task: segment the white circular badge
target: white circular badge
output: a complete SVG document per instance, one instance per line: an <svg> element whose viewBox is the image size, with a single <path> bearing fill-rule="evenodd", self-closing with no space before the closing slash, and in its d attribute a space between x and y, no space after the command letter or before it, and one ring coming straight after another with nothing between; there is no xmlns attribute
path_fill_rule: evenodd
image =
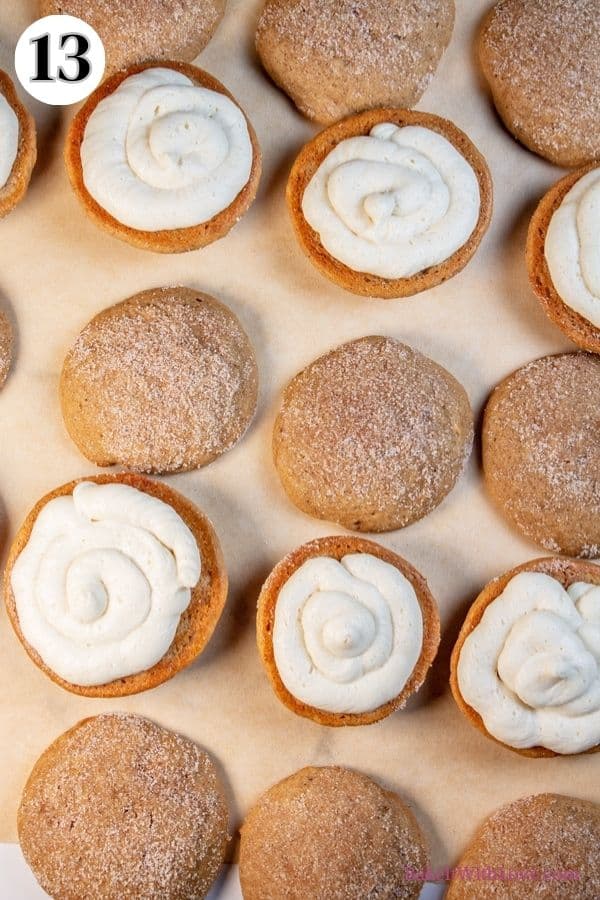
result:
<svg viewBox="0 0 600 900"><path fill-rule="evenodd" d="M39 19L28 27L19 38L15 50L15 70L20 83L31 96L45 104L60 106L79 102L88 96L101 82L105 67L105 52L101 39L91 26L79 18L68 15L51 15Z"/></svg>

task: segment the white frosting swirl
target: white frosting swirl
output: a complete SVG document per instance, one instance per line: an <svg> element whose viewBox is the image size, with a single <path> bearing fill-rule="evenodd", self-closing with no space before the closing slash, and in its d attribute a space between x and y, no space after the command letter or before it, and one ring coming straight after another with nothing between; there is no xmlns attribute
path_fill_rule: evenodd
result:
<svg viewBox="0 0 600 900"><path fill-rule="evenodd" d="M19 131L19 125L18 118L14 110L3 95L0 92L0 188L4 187L9 178L18 153Z"/></svg>
<svg viewBox="0 0 600 900"><path fill-rule="evenodd" d="M48 668L67 681L82 686L99 685L143 671L153 666L164 656L172 642L182 613L190 605L191 589L199 581L201 566L197 543L191 531L171 506L144 492L121 483L103 484L80 482L71 495L57 497L47 503L37 517L27 543L14 564L11 581L19 623L26 641L36 650Z"/></svg>
<svg viewBox="0 0 600 900"><path fill-rule="evenodd" d="M475 172L458 150L441 134L420 126L399 127L389 122L375 125L369 135L344 139L327 155L306 187L302 202L303 216L318 234L322 244L331 255L354 270L392 279L409 277L449 258L468 240L478 221L480 209L479 185Z"/></svg>
<svg viewBox="0 0 600 900"><path fill-rule="evenodd" d="M554 287L564 303L577 312L594 325L600 327L600 168L595 168L580 178L566 195L550 220L545 241L545 256Z"/></svg>
<svg viewBox="0 0 600 900"><path fill-rule="evenodd" d="M292 574L281 590L276 603L273 639L275 662L284 685L294 697L314 707L336 713L360 713L374 710L400 694L412 672L422 650L423 634L422 613L414 588L397 568L370 554L360 553L345 556L340 562L328 557L310 558Z"/></svg>
<svg viewBox="0 0 600 900"><path fill-rule="evenodd" d="M562 754L578 753L600 744L600 587L578 581L565 590L557 580L543 573L523 572L511 579L503 591L486 609L479 623L467 638L460 653L457 670L459 688L464 699L482 718L488 732L504 743L517 748L541 746Z"/></svg>
<svg viewBox="0 0 600 900"><path fill-rule="evenodd" d="M120 222L132 228L148 231L191 227L207 221L228 207L247 183L251 173L253 150L246 120L238 106L225 95L196 85L186 76L170 68L149 68L124 80L115 91L99 102L89 118L81 147L81 160L85 186L98 203Z"/></svg>

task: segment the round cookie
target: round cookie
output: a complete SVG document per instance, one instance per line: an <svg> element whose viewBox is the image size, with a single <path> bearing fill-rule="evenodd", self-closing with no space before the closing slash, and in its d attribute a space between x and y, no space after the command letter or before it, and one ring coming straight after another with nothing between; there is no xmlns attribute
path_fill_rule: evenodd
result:
<svg viewBox="0 0 600 900"><path fill-rule="evenodd" d="M274 462L283 485L291 501L307 514L339 523L352 530L378 532L400 528L428 514L443 500L460 476L473 443L473 415L464 389L446 370L422 354L390 337L369 336L346 343L317 359L292 379L286 390L274 425L273 442Z"/></svg>
<svg viewBox="0 0 600 900"><path fill-rule="evenodd" d="M598 472L600 468L600 442L598 428L600 417L600 359L596 356L580 352L544 357L532 362L510 375L495 388L489 399L484 413L482 437L483 468L486 486L495 503L511 523L527 538L548 550L570 556L594 558L600 556L600 494L598 490Z"/></svg>
<svg viewBox="0 0 600 900"><path fill-rule="evenodd" d="M315 121L326 124L365 109L383 106L410 107L417 103L433 76L443 53L451 38L455 12L453 0L318 0L268 0L257 27L256 46L263 65L275 83L285 91L303 114Z"/></svg>
<svg viewBox="0 0 600 900"><path fill-rule="evenodd" d="M547 241L550 224L558 224L554 216L560 208L562 216L566 211L566 205L570 204L572 221L568 232L569 244L564 240L564 235L557 230L556 237L551 230L553 252L557 254L555 264L570 294L573 289L573 283L582 279L582 262L589 251L591 263L597 251L595 245L590 246L585 231L579 225L578 220L585 195L569 200L568 196L587 174L596 173L600 183L600 169L591 164L564 177L553 186L541 200L532 218L528 232L526 256L530 283L546 314L572 341L585 350L600 353L600 295L597 299L591 286L577 290L577 306L582 310L580 297L583 292L586 301L586 312L595 317L595 323L560 295L553 281L547 254ZM588 229L600 227L600 220Z"/></svg>
<svg viewBox="0 0 600 900"><path fill-rule="evenodd" d="M585 727L578 720L578 711L568 706L584 705L586 692L592 693L594 681L600 681L600 657L579 633L593 627L593 607L598 603L597 592L579 590L578 585L600 586L600 568L593 563L556 557L546 557L529 561L494 579L486 585L469 609L452 652L450 684L455 701L470 723L487 737L525 757L549 757L597 752L600 748L600 714L589 701L581 720L590 723L596 717L598 740L584 749L573 749L573 730L579 742ZM493 620L484 619L485 635L473 649L467 664L473 668L469 675L469 690L474 690L478 703L491 675L493 695L488 690L481 712L490 715L489 722L511 736L511 741L491 734L479 712L466 701L460 688L464 675L459 667L465 643L481 624L485 614L491 607ZM565 744L560 751L535 743L535 738L524 739L526 734L552 733L552 743ZM560 689L565 698L567 726L558 719L556 692ZM491 695L496 699L505 694L506 711L501 717L499 708L490 710L488 699ZM491 633L503 630L502 638L494 639L491 652L487 652ZM549 613L553 616L552 631L544 631ZM502 609L492 608L500 597L505 604ZM544 576L542 581L530 579L531 574ZM519 718L523 720L519 728L514 727ZM540 722L540 711L546 721ZM556 582L565 590L558 591ZM538 721L532 721L532 712Z"/></svg>
<svg viewBox="0 0 600 900"><path fill-rule="evenodd" d="M155 252L174 253L199 249L225 236L246 212L256 196L261 172L261 153L254 129L236 100L216 78L191 64L161 59L131 66L106 79L90 96L72 119L65 145L65 163L73 190L91 219L114 236L137 247Z"/></svg>
<svg viewBox="0 0 600 900"><path fill-rule="evenodd" d="M303 146L292 167L286 189L287 204L298 243L315 267L327 278L353 294L387 299L410 296L435 286L458 274L474 255L491 221L494 188L486 161L467 135L447 119L428 113L395 108L381 108L360 113L327 128Z"/></svg>
<svg viewBox="0 0 600 900"><path fill-rule="evenodd" d="M117 475L99 475L73 481L50 492L35 505L17 533L10 550L4 576L4 596L9 620L32 661L59 686L73 693L93 697L118 697L145 691L168 680L196 659L209 641L225 605L228 583L221 548L211 523L190 501L167 485L138 475L124 473ZM126 485L171 507L170 520L159 522L155 509L144 513L140 500L118 499L116 512L105 498L79 503L77 525L86 514L93 530L82 544L63 509L61 518L48 519L47 508L58 498L72 498L76 488L84 483L94 485ZM68 663L85 673L85 684L62 676L42 659L42 647L34 647L24 635L13 574L23 552L30 546L39 517L44 515L44 527L36 539L41 561L34 564L35 584L43 584L43 593L35 594L35 600L22 607L27 613L28 635L33 623L37 643L43 625L44 656L50 650L62 669ZM200 560L200 573L193 585L189 585L189 600L185 608L181 602L181 586L172 598L161 585L176 563L178 572L190 571L190 552L173 533L173 512L188 529ZM138 658L140 652L145 659L150 641L174 633L165 653L154 664L101 683L94 677L99 660L104 667ZM145 590L152 590L148 613L143 619ZM19 585L29 586L28 570L20 570ZM161 542L160 570L157 576L156 541ZM63 587L57 586L52 578L66 579ZM98 608L98 592L105 608ZM155 592L158 608L151 607ZM61 638L60 644L54 643L57 631ZM51 553L43 553L49 541ZM129 618L118 615L131 610Z"/></svg>
<svg viewBox="0 0 600 900"><path fill-rule="evenodd" d="M13 346L14 342L13 331L10 322L4 313L0 310L0 388L4 383L8 375L12 361L13 355Z"/></svg>
<svg viewBox="0 0 600 900"><path fill-rule="evenodd" d="M440 638L439 613L425 579L406 560L379 544L354 536L333 536L314 540L294 550L277 564L263 586L258 600L257 641L262 661L277 697L293 712L327 726L364 725L378 721L404 706L409 696L420 688L437 652ZM383 690L390 694L389 680L400 676L399 687L380 702L365 703L355 692L362 686L371 689L373 677L386 668ZM333 689L336 709L324 709L298 698L284 681L289 675L313 696L325 688L328 700ZM392 645L382 653L381 644L387 633L385 625L388 618L393 622ZM357 670L340 685L335 677L341 666L351 665ZM290 633L299 627L311 634L313 640L297 639L291 647ZM279 603L287 584L288 600L292 600L290 589L298 596L282 613ZM399 671L388 667L394 655L403 663L410 653L410 661ZM290 669L291 658L300 647L305 647L306 656ZM361 711L349 711L340 708L349 701ZM314 570L314 564L324 559L327 567L320 571ZM286 672L282 677L277 660L286 664ZM377 624L372 635L366 616ZM364 565L356 572L356 554ZM331 564L332 560L346 567L346 572ZM368 582L373 566L374 559L373 581ZM305 601L310 602L311 609L307 612ZM377 691L383 686L378 680Z"/></svg>
<svg viewBox="0 0 600 900"><path fill-rule="evenodd" d="M224 791L211 757L189 740L134 714L113 713L85 718L53 742L38 759L25 786L18 811L17 826L22 851L41 887L57 900L99 896L107 900L179 900L205 897L219 872L228 842L228 811Z"/></svg>
<svg viewBox="0 0 600 900"><path fill-rule="evenodd" d="M397 794L385 790L363 774L339 767L304 768L275 785L262 796L248 814L241 829L240 860L240 878L244 900L304 900L308 897L332 900L363 900L367 897L376 897L382 900L417 900L423 885L420 875L428 865L428 846L413 815Z"/></svg>
<svg viewBox="0 0 600 900"><path fill-rule="evenodd" d="M479 58L498 112L510 132L529 149L560 166L575 167L600 159L600 124L598 113L600 102L600 0L499 0L485 17L479 37Z"/></svg>
<svg viewBox="0 0 600 900"><path fill-rule="evenodd" d="M66 14L83 19L97 31L104 45L106 56L106 73L110 74L135 63L147 60L174 59L191 62L207 45L223 16L226 0L40 0L40 16Z"/></svg>
<svg viewBox="0 0 600 900"><path fill-rule="evenodd" d="M160 473L188 470L204 466L234 445L248 428L257 403L258 375L253 349L235 314L211 296L180 287L147 290L99 313L82 331L64 360L59 389L63 417L70 436L88 459L100 466L121 465L138 471Z"/></svg>
<svg viewBox="0 0 600 900"><path fill-rule="evenodd" d="M484 821L458 863L446 896L448 900L490 900L501 897L513 900L528 900L534 895L547 900L595 900L600 894L600 880L597 862L597 849L600 842L600 807L588 801L557 794L540 794L519 799L500 808ZM485 873L484 877L476 877L477 872Z"/></svg>
<svg viewBox="0 0 600 900"><path fill-rule="evenodd" d="M0 69L0 218L6 216L22 199L27 191L37 155L35 120L18 98L13 82L7 73Z"/></svg>

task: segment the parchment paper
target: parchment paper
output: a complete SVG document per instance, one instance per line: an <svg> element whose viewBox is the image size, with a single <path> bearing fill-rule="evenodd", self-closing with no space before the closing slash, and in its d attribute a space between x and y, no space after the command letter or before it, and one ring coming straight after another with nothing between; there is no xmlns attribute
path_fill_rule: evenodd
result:
<svg viewBox="0 0 600 900"><path fill-rule="evenodd" d="M254 342L261 372L260 400L255 422L239 446L205 469L167 479L211 516L221 539L232 584L226 611L210 646L196 663L160 688L116 702L79 698L56 687L31 663L10 628L3 608L0 617L0 840L16 840L15 817L20 792L31 766L48 743L83 716L116 709L134 711L194 738L218 759L229 789L234 828L263 789L304 765L336 763L359 768L399 792L413 807L431 842L435 867L454 862L482 818L499 805L526 794L550 790L600 800L597 756L534 760L522 758L484 738L459 714L448 689L448 656L467 607L488 579L541 552L514 534L493 509L484 491L477 451L455 490L436 511L412 527L375 538L410 560L427 577L442 612L442 649L423 689L407 708L375 726L330 730L295 716L277 701L261 667L255 645L254 614L259 587L273 565L292 548L313 537L339 532L338 527L304 516L286 500L271 462L270 433L283 386L302 366L337 344L373 332L401 338L444 365L463 383L478 414L491 388L510 371L536 357L572 347L546 319L528 286L524 261L525 232L535 202L562 173L516 144L497 119L477 70L473 49L475 30L489 2L458 0L454 37L420 108L447 116L465 130L488 158L496 188L494 220L476 256L461 275L430 291L407 300L377 301L355 297L330 284L313 269L296 244L285 208L283 187L297 149L318 129L303 119L261 71L252 45L261 0L229 0L225 20L199 62L232 90L250 116L264 151L264 175L256 203L228 237L201 251L175 256L153 255L120 242L99 230L84 214L69 187L62 160L63 133L73 110L56 111L27 100L39 123L39 160L26 201L0 224L0 301L17 323L18 349L13 372L0 395L0 485L3 555L24 516L39 497L60 483L95 471L66 436L57 399L57 379L67 347L91 317L105 307L148 287L178 283L206 291L232 306ZM34 0L0 2L0 63L11 72L14 40L35 14Z"/></svg>

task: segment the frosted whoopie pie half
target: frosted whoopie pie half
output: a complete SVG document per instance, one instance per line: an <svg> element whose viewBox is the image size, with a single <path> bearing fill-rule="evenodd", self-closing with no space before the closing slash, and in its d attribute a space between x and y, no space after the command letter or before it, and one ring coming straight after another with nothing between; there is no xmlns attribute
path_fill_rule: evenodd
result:
<svg viewBox="0 0 600 900"><path fill-rule="evenodd" d="M474 254L490 222L492 210L492 180L484 158L464 132L448 120L432 114L396 108L381 108L360 113L327 128L304 146L293 165L287 185L287 202L295 232L302 249L322 274L352 293L381 298L407 297L433 287L461 271Z"/></svg>
<svg viewBox="0 0 600 900"><path fill-rule="evenodd" d="M579 347L596 353L600 352L600 247L597 236L600 232L600 166L590 165L567 175L555 184L541 200L531 220L527 241L527 261L530 283L547 316Z"/></svg>
<svg viewBox="0 0 600 900"><path fill-rule="evenodd" d="M538 559L528 562L493 580L484 588L469 610L454 648L451 661L451 687L459 709L484 735L527 757L544 757L594 752L600 749L600 568L588 562L555 557Z"/></svg>
<svg viewBox="0 0 600 900"><path fill-rule="evenodd" d="M168 253L200 249L225 235L247 210L256 195L261 171L261 154L253 128L238 103L221 83L199 68L186 63L162 60L134 65L108 78L93 92L72 120L65 147L66 168L76 195L94 221L120 239L144 249Z"/></svg>
<svg viewBox="0 0 600 900"><path fill-rule="evenodd" d="M210 522L190 501L165 484L137 475L98 475L65 484L43 497L25 519L10 549L4 580L4 596L10 622L32 661L58 685L74 693L92 697L117 697L150 689L171 678L199 655L209 641L224 607L227 591L227 578L219 542Z"/></svg>
<svg viewBox="0 0 600 900"><path fill-rule="evenodd" d="M257 638L261 659L277 697L293 712L324 725L335 726L371 724L399 709L422 684L435 657L441 637L438 609L424 578L404 559L374 542L353 536L315 539L293 551L277 564L262 588L258 601Z"/></svg>
<svg viewBox="0 0 600 900"><path fill-rule="evenodd" d="M0 218L6 216L23 198L27 190L36 160L37 152L35 121L30 113L20 101L11 78L7 73L0 69Z"/></svg>

